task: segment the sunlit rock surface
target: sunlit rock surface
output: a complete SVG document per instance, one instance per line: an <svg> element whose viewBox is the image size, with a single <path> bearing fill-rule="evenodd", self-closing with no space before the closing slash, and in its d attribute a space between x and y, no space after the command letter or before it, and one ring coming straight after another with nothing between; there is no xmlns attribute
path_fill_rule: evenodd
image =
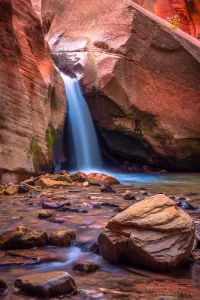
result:
<svg viewBox="0 0 200 300"><path fill-rule="evenodd" d="M111 152L120 156L126 160L139 160L146 164L151 164L170 169L189 170L200 170L200 120L199 116L200 108L200 50L198 41L180 30L174 31L169 28L169 24L160 18L142 8L131 1L116 0L113 10L113 2L109 1L106 5L102 1L92 2L75 0L75 1L62 2L62 8L58 7L46 39L47 39L55 60L69 75L73 72L83 77L82 86L94 119Z"/></svg>
<svg viewBox="0 0 200 300"><path fill-rule="evenodd" d="M200 39L200 1L198 0L132 0L146 9L149 10L165 20L167 20L167 18L172 17L176 15L178 15L180 19L180 23L179 28L189 34Z"/></svg>
<svg viewBox="0 0 200 300"><path fill-rule="evenodd" d="M42 297L49 297L56 296L64 294L70 294L75 291L76 291L77 288L75 283L72 277L66 272L58 271L54 271L56 272L51 272L35 274L20 277L15 280L14 286L20 290L21 291L30 294L36 295Z"/></svg>
<svg viewBox="0 0 200 300"><path fill-rule="evenodd" d="M188 259L191 253L194 239L194 224L192 218L182 210L178 208L177 204L161 193L160 195L153 196L133 205L110 220L108 224L99 236L98 242L101 255L107 260L114 263L125 262L129 264L137 265L159 270L167 270L184 264Z"/></svg>
<svg viewBox="0 0 200 300"><path fill-rule="evenodd" d="M65 117L66 107L65 93L63 83L49 55L49 51L45 43L41 25L39 20L29 1L25 0L0 0L0 15L1 13L0 26L1 35L0 44L0 179L3 183L10 182L15 182L27 177L31 174L41 172L52 168L52 153L47 149L46 140L46 131L50 122L56 129L62 126ZM30 153L35 151L34 158Z"/></svg>

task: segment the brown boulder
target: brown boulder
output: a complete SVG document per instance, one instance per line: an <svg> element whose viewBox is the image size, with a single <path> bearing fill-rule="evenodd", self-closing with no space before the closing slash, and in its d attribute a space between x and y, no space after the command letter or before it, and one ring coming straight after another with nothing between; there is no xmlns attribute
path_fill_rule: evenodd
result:
<svg viewBox="0 0 200 300"><path fill-rule="evenodd" d="M66 247L71 245L72 240L76 238L76 231L74 230L62 230L64 231L59 231L51 233L50 236L50 243L53 245L59 246L63 246Z"/></svg>
<svg viewBox="0 0 200 300"><path fill-rule="evenodd" d="M113 1L107 1L106 7L104 1L97 1L94 6L91 1L83 0L76 0L69 3L62 1L62 10L58 8L47 36L48 42L58 65L68 73L72 72L84 75L82 82L83 89L94 120L109 148L111 153L130 161L138 160L147 165L154 165L165 168L200 170L200 120L199 116L200 106L200 54L199 41L179 30L175 31L171 30L168 23L129 0L115 0L115 10L113 10Z"/></svg>
<svg viewBox="0 0 200 300"><path fill-rule="evenodd" d="M180 266L186 262L190 256L194 238L194 223L190 216L177 207L176 203L164 195L160 194L146 199L138 203L133 205L124 211L115 216L107 225L100 235L98 240L100 253L107 260L114 263L123 262L135 265L151 268L157 270L166 270Z"/></svg>
<svg viewBox="0 0 200 300"><path fill-rule="evenodd" d="M133 192L132 192L128 190L123 194L123 198L126 200L136 200L136 198Z"/></svg>
<svg viewBox="0 0 200 300"><path fill-rule="evenodd" d="M52 215L52 212L45 210L41 210L38 216L38 218L45 219L51 217L52 217L53 213Z"/></svg>
<svg viewBox="0 0 200 300"><path fill-rule="evenodd" d="M7 284L6 283L3 279L0 279L0 294L4 293L8 288Z"/></svg>
<svg viewBox="0 0 200 300"><path fill-rule="evenodd" d="M120 184L118 180L111 176L101 173L90 173L88 176L88 180L89 184L94 185L107 184L112 185L116 184Z"/></svg>
<svg viewBox="0 0 200 300"><path fill-rule="evenodd" d="M73 268L72 269L76 271L78 271L84 273L91 273L97 271L100 267L100 265L96 264L97 263L87 261L87 262L78 261L73 264Z"/></svg>
<svg viewBox="0 0 200 300"><path fill-rule="evenodd" d="M80 182L82 183L87 181L88 180L88 176L83 172L77 172L71 175L71 179L76 182Z"/></svg>
<svg viewBox="0 0 200 300"><path fill-rule="evenodd" d="M14 185L9 186L7 189L6 189L4 193L6 194L4 195L13 195L17 193L18 191L17 187Z"/></svg>
<svg viewBox="0 0 200 300"><path fill-rule="evenodd" d="M27 228L23 226L18 226L18 227L10 231L6 232L2 235L0 237L0 249L25 249L32 248L38 246L43 246L47 244L48 242L48 236L46 232L42 230L32 230Z"/></svg>
<svg viewBox="0 0 200 300"><path fill-rule="evenodd" d="M27 294L31 294L42 297L49 297L61 295L66 294L70 294L76 291L77 289L76 285L73 279L67 272L58 271L56 272L52 272L35 274L24 276L21 277L15 280L14 285L17 288L21 291L27 293Z"/></svg>
<svg viewBox="0 0 200 300"><path fill-rule="evenodd" d="M66 111L66 102L64 86L61 78L50 57L48 47L46 47L41 24L29 0L0 0L0 13L1 17L0 24L1 31L0 48L0 137L0 182L6 183L10 181L14 183L26 178L31 174L38 173L52 169L53 163L52 149L48 149L46 139L46 132L50 123L56 129L61 128L64 122Z"/></svg>

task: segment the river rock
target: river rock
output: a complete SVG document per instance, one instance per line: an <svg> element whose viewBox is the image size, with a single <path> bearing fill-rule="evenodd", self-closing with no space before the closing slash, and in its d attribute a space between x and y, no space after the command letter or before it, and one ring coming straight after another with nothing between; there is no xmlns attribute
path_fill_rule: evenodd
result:
<svg viewBox="0 0 200 300"><path fill-rule="evenodd" d="M83 183L87 181L88 180L88 176L84 173L82 172L77 172L71 175L71 179L76 182L80 182Z"/></svg>
<svg viewBox="0 0 200 300"><path fill-rule="evenodd" d="M18 188L18 193L26 193L30 190L26 187L28 186L23 185L19 185Z"/></svg>
<svg viewBox="0 0 200 300"><path fill-rule="evenodd" d="M74 264L72 270L73 268L73 270L85 273L91 273L97 271L100 267L100 265L96 264L97 263L86 261L88 262L79 261L75 263Z"/></svg>
<svg viewBox="0 0 200 300"><path fill-rule="evenodd" d="M46 210L41 210L38 216L38 218L42 218L41 219L52 217L53 214L51 214L53 213Z"/></svg>
<svg viewBox="0 0 200 300"><path fill-rule="evenodd" d="M136 200L136 198L133 192L132 192L128 190L123 194L123 198L126 200Z"/></svg>
<svg viewBox="0 0 200 300"><path fill-rule="evenodd" d="M116 193L114 189L108 184L101 184L100 191L104 193Z"/></svg>
<svg viewBox="0 0 200 300"><path fill-rule="evenodd" d="M0 279L0 294L4 293L8 288L7 284L6 283L3 279Z"/></svg>
<svg viewBox="0 0 200 300"><path fill-rule="evenodd" d="M70 183L72 183L72 179L71 179L70 175L66 174L65 175L61 174L53 174L55 175L51 176L51 179L58 181L62 181Z"/></svg>
<svg viewBox="0 0 200 300"><path fill-rule="evenodd" d="M94 185L107 184L111 185L116 184L120 184L118 180L111 176L101 173L90 173L88 176L88 180L89 184Z"/></svg>
<svg viewBox="0 0 200 300"><path fill-rule="evenodd" d="M32 294L41 297L51 297L66 294L70 294L76 291L77 289L75 282L71 276L66 272L58 271L54 272L52 272L35 274L24 276L21 277L16 279L14 283L14 287L18 288L19 290L28 294Z"/></svg>
<svg viewBox="0 0 200 300"><path fill-rule="evenodd" d="M0 266L20 265L29 265L47 262L52 262L57 260L56 256L52 253L44 250L35 249L31 249L21 250L17 249L19 250L11 250L7 251L4 255L0 257Z"/></svg>
<svg viewBox="0 0 200 300"><path fill-rule="evenodd" d="M75 239L76 237L76 231L72 230L62 230L64 231L59 231L51 233L50 236L50 243L53 245L58 246L62 246L66 247L71 245L72 239Z"/></svg>
<svg viewBox="0 0 200 300"><path fill-rule="evenodd" d="M5 232L4 234L0 236L0 249L25 249L32 248L38 246L43 246L47 244L48 242L48 236L46 232L42 230L32 230L27 228L23 226L18 226L18 227L10 231Z"/></svg>
<svg viewBox="0 0 200 300"><path fill-rule="evenodd" d="M194 238L194 223L190 216L182 210L178 208L177 204L166 196L162 194L158 194L133 205L124 211L116 215L107 225L100 235L98 240L100 252L103 258L113 263L125 262L129 264L142 266L156 270L166 270L180 266L186 262L190 256Z"/></svg>
<svg viewBox="0 0 200 300"><path fill-rule="evenodd" d="M57 209L62 207L66 205L68 205L66 206L70 205L70 202L66 201L53 201L49 200L47 201L43 201L42 203L42 207L44 208L53 209Z"/></svg>
<svg viewBox="0 0 200 300"><path fill-rule="evenodd" d="M16 186L14 185L9 186L5 191L5 194L8 195L12 195L16 194L18 190Z"/></svg>
<svg viewBox="0 0 200 300"><path fill-rule="evenodd" d="M41 177L37 182L36 180L36 185L44 187L48 187L48 188L52 187L63 186L68 186L72 184L66 181L59 181L55 180L45 177Z"/></svg>

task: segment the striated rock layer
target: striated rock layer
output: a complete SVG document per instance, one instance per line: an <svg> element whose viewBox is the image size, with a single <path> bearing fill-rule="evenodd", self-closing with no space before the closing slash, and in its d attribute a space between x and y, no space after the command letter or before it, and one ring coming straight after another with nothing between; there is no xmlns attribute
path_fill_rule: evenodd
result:
<svg viewBox="0 0 200 300"><path fill-rule="evenodd" d="M160 194L146 199L138 203L133 205L124 211L115 216L108 224L99 236L98 242L101 255L107 260L114 263L124 262L150 268L157 270L166 270L180 266L186 262L190 255L194 240L194 223L190 216L182 210L178 208L176 203L164 195Z"/></svg>
<svg viewBox="0 0 200 300"><path fill-rule="evenodd" d="M169 28L169 24L131 1L116 0L113 9L113 1L95 1L70 1L62 2L62 10L58 5L47 39L56 62L62 70L69 74L73 73L84 75L82 85L93 117L112 154L118 155L127 160L138 160L144 163L164 167L169 169L190 170L200 170L200 50L198 41L180 30L174 31Z"/></svg>
<svg viewBox="0 0 200 300"><path fill-rule="evenodd" d="M196 38L200 39L200 1L198 0L132 0L143 7L148 10L154 13L165 20L176 15L178 15L180 19L180 21L179 28L189 34Z"/></svg>
<svg viewBox="0 0 200 300"><path fill-rule="evenodd" d="M50 122L55 129L61 128L64 121L66 108L65 92L62 80L58 72L49 56L49 52L45 44L41 25L36 13L32 8L30 0L0 0L0 104L0 181L4 183L11 181L17 181L32 174L51 169L53 161L51 149L47 149L46 132Z"/></svg>

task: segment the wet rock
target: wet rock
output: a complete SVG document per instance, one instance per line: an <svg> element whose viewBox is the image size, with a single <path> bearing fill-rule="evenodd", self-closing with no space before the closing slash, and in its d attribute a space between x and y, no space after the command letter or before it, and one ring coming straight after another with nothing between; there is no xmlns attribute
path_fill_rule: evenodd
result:
<svg viewBox="0 0 200 300"><path fill-rule="evenodd" d="M87 210L80 208L74 208L62 207L56 210L59 211L64 212L68 212L83 213L88 213L88 210Z"/></svg>
<svg viewBox="0 0 200 300"><path fill-rule="evenodd" d="M52 217L52 213L46 210L41 210L38 216L38 218L44 219L43 218L45 219L46 218Z"/></svg>
<svg viewBox="0 0 200 300"><path fill-rule="evenodd" d="M38 178L35 178L37 179L33 178L29 178L29 179L22 181L21 184L24 185L25 184L26 185L27 184L31 186L34 186L35 184L36 179L38 180Z"/></svg>
<svg viewBox="0 0 200 300"><path fill-rule="evenodd" d="M88 181L88 177L85 173L81 172L77 172L71 175L71 177L72 181L77 182L83 183Z"/></svg>
<svg viewBox="0 0 200 300"><path fill-rule="evenodd" d="M0 237L0 249L25 249L32 248L38 246L43 246L47 244L48 242L48 236L46 232L42 230L32 230L27 228L23 226L18 226L18 227L10 231L6 232L2 235Z"/></svg>
<svg viewBox="0 0 200 300"><path fill-rule="evenodd" d="M185 210L196 210L196 208L194 206L187 202L185 202L181 200L179 200L177 204L178 206L179 207Z"/></svg>
<svg viewBox="0 0 200 300"><path fill-rule="evenodd" d="M36 183L36 185L44 187L52 187L63 186L67 186L71 185L71 183L64 181L58 181L45 177L41 177Z"/></svg>
<svg viewBox="0 0 200 300"><path fill-rule="evenodd" d="M97 243L95 243L90 247L90 251L95 253L96 254L100 255L98 254L100 254L99 247Z"/></svg>
<svg viewBox="0 0 200 300"><path fill-rule="evenodd" d="M100 252L104 259L114 263L118 263L122 261L133 265L137 265L150 268L157 270L167 270L184 264L189 258L194 240L194 223L190 216L182 210L178 208L177 204L163 194L159 194L148 198L133 205L121 213L115 216L107 225L100 235L98 241Z"/></svg>
<svg viewBox="0 0 200 300"><path fill-rule="evenodd" d="M194 261L198 264L200 264L200 249L195 249L194 251L193 249L191 256Z"/></svg>
<svg viewBox="0 0 200 300"><path fill-rule="evenodd" d="M71 245L72 240L76 238L76 232L72 230L62 230L64 231L59 231L51 233L50 236L50 243L53 245L60 246L64 246L66 247Z"/></svg>
<svg viewBox="0 0 200 300"><path fill-rule="evenodd" d="M87 262L89 261L85 262L79 261L74 264L72 269L76 271L82 272L85 273L91 273L97 271L99 268L100 270L100 265L97 264L93 262Z"/></svg>
<svg viewBox="0 0 200 300"><path fill-rule="evenodd" d="M100 205L98 206L103 207L111 207L118 208L121 206L119 204L104 202L98 204Z"/></svg>
<svg viewBox="0 0 200 300"><path fill-rule="evenodd" d="M114 189L108 184L101 184L100 191L106 193L116 193Z"/></svg>
<svg viewBox="0 0 200 300"><path fill-rule="evenodd" d="M60 173L62 175L69 175L70 177L70 174L65 170L61 170Z"/></svg>
<svg viewBox="0 0 200 300"><path fill-rule="evenodd" d="M134 193L129 190L128 190L123 194L123 198L126 200L136 200L136 198L134 194L132 194Z"/></svg>
<svg viewBox="0 0 200 300"><path fill-rule="evenodd" d="M5 188L0 188L0 195L3 195L5 192Z"/></svg>
<svg viewBox="0 0 200 300"><path fill-rule="evenodd" d="M17 191L18 191L16 186L14 185L12 185L8 187L5 191L5 195L13 195L17 193Z"/></svg>
<svg viewBox="0 0 200 300"><path fill-rule="evenodd" d="M0 266L20 265L29 265L47 262L52 262L57 260L56 256L52 253L44 250L32 249L24 250L11 250L7 251L4 255L0 257Z"/></svg>
<svg viewBox="0 0 200 300"><path fill-rule="evenodd" d="M8 288L7 284L6 283L3 279L0 279L0 295L4 293L5 293Z"/></svg>
<svg viewBox="0 0 200 300"><path fill-rule="evenodd" d="M63 202L57 201L43 201L42 203L42 207L44 208L53 209L57 209L62 207L66 205L71 205L70 202L66 201L61 201Z"/></svg>
<svg viewBox="0 0 200 300"><path fill-rule="evenodd" d="M116 184L120 184L118 180L111 176L105 175L107 174L99 173L90 173L88 176L88 180L89 184L94 185L106 184L111 185Z"/></svg>
<svg viewBox="0 0 200 300"><path fill-rule="evenodd" d="M55 174L50 178L56 181L62 181L70 183L72 183L72 179L71 179L70 175L66 174L68 175Z"/></svg>
<svg viewBox="0 0 200 300"><path fill-rule="evenodd" d="M148 192L142 192L142 195L147 196L148 196Z"/></svg>
<svg viewBox="0 0 200 300"><path fill-rule="evenodd" d="M63 218L50 217L49 219L48 217L48 221L54 223L61 224L65 222L65 219Z"/></svg>
<svg viewBox="0 0 200 300"><path fill-rule="evenodd" d="M35 274L19 277L21 278L16 279L14 283L14 287L18 288L21 291L26 293L27 294L32 294L41 297L49 297L61 295L66 294L70 294L76 291L77 289L75 282L71 276L66 272L58 271L54 272L52 272Z"/></svg>
<svg viewBox="0 0 200 300"><path fill-rule="evenodd" d="M27 193L29 190L26 186L22 185L19 185L18 188L18 193Z"/></svg>

